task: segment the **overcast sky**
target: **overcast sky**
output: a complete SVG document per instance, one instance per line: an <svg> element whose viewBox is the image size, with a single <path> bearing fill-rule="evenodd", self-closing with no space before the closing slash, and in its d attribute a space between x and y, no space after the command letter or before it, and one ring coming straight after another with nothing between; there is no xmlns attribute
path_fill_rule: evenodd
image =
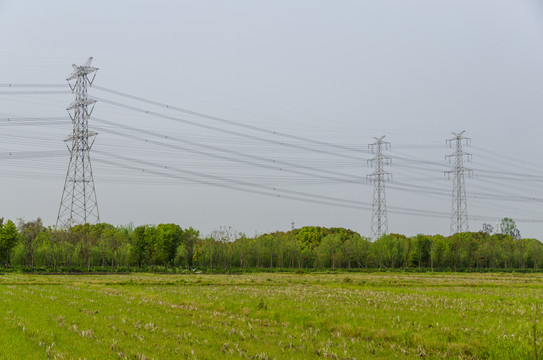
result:
<svg viewBox="0 0 543 360"><path fill-rule="evenodd" d="M392 183L387 184L389 232L404 233L450 234L452 181L443 173L451 168L444 156L453 152L445 141L464 129L471 142L472 162L465 165L475 171L466 183L471 230L480 230L484 222L494 224L505 216L514 218L523 236L543 238L543 149L540 143L543 127L543 6L540 0L434 1L307 1L48 1L0 0L0 84L63 84L72 71L71 63L82 64L92 55L98 71L89 95L98 99L89 127L98 132L92 154L94 177L101 220L113 224L174 222L184 227L192 226L207 234L223 225L250 235L301 226L342 226L371 236L372 184L365 180L370 173L368 145L383 134L390 144ZM64 140L72 130L66 109L74 97L70 94L5 94L15 88L0 88L0 217L30 220L40 216L47 225L55 225L69 158ZM177 111L105 92L106 88L257 128L251 129ZM361 203L354 208L323 204L338 198ZM6 121L20 116L34 119L26 122ZM62 88L14 89L58 91ZM414 216L429 211L438 217ZM117 104L152 112L147 114ZM276 132L298 136L285 138ZM335 145L317 145L314 140Z"/></svg>

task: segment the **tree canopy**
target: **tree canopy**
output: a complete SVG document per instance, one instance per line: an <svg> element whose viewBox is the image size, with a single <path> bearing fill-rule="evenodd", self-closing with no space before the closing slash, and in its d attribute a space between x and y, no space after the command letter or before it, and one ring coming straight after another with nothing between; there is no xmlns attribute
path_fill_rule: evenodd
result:
<svg viewBox="0 0 543 360"><path fill-rule="evenodd" d="M507 219L503 224L504 233L476 232L466 232L450 236L418 234L410 237L400 234L386 234L373 242L353 231L343 228L305 227L286 232L277 232L250 237L221 230L214 232L208 236L202 236L193 228L184 229L175 224L166 224L134 226L115 226L103 223L94 225L87 224L75 226L68 230L45 227L39 218L33 221L19 221L18 228L12 221L0 219L0 266L46 267L56 269L60 267L77 267L89 270L94 267L125 268L170 268L227 271L234 268L299 268L316 269L327 268L366 269L370 268L391 269L424 269L462 271L493 269L541 269L543 265L543 244L535 239L521 239L510 232L517 227Z"/></svg>

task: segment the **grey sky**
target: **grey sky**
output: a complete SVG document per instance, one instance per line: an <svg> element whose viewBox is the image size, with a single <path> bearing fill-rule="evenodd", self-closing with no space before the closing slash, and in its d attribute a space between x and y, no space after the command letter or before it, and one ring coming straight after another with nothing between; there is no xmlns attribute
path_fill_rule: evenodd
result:
<svg viewBox="0 0 543 360"><path fill-rule="evenodd" d="M64 83L73 63L81 64L91 55L98 70L96 85L258 127L356 148L361 152L333 151L351 157L328 155L261 142L138 113L98 101L93 115L100 119L274 160L299 164L361 178L369 174L367 144L383 134L391 144L393 182L387 192L387 206L450 214L452 184L442 173L449 168L444 155L451 153L444 141L463 129L472 140L473 163L475 177L467 181L469 215L489 216L492 220L470 220L470 230L479 230L483 222L493 222L506 216L516 219L522 236L543 238L543 223L519 220L543 220L543 179L541 137L543 130L543 5L536 1L118 1L0 1L0 83ZM111 153L168 166L272 187L372 203L371 183L342 183L210 157L114 135L115 126L90 121L97 133L93 166L101 219L112 224L173 222L207 232L224 225L249 234L289 229L291 220L300 225L343 226L369 236L371 212L283 199L224 189L107 165L99 161ZM13 219L42 217L47 225L55 223L69 155L62 141L71 130L69 120L49 125L17 126L0 124L0 153L38 150L65 153L61 156L18 159L0 156L0 216ZM73 95L0 95L0 118L19 116L64 116ZM173 116L290 144L317 147L306 143L251 131L176 112L90 89L88 94ZM390 212L389 232L409 233L449 233L449 219L419 217ZM197 147L173 142L173 146ZM224 153L207 149L217 156Z"/></svg>

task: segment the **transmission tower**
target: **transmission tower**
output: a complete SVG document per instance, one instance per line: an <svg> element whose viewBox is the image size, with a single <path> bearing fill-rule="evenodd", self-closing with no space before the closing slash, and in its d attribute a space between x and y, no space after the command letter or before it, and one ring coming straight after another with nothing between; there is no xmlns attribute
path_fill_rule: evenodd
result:
<svg viewBox="0 0 543 360"><path fill-rule="evenodd" d="M73 65L74 72L66 79L76 98L67 109L73 122L73 132L68 138L64 140L70 153L70 159L56 224L57 228L69 228L75 224L96 223L100 222L90 157L90 151L97 133L88 130L88 121L92 113L96 101L87 98L87 85L92 86L96 74L97 68L91 66L92 58L91 56L83 66ZM92 79L88 77L94 72ZM72 86L72 80L76 80Z"/></svg>
<svg viewBox="0 0 543 360"><path fill-rule="evenodd" d="M462 145L470 146L470 139L464 136L465 130L457 134L453 132L454 138L446 140L447 142L452 148L455 143L455 153L446 156L455 166L450 170L445 172L448 176L453 178L452 208L451 217L450 230L451 234L469 231L467 204L464 175L466 174L471 175L472 170L471 170L463 166L464 158L469 162L471 158L471 154L463 151Z"/></svg>
<svg viewBox="0 0 543 360"><path fill-rule="evenodd" d="M373 159L367 160L374 165L374 172L366 177L374 184L372 215L372 222L371 226L372 232L372 237L375 241L382 235L387 233L388 227L385 193L385 182L391 179L391 174L385 171L384 170L384 165L389 165L392 160L388 157L383 155L383 150L390 150L390 143L382 141L385 136L379 138L375 138L376 142L369 145L372 151L375 155Z"/></svg>

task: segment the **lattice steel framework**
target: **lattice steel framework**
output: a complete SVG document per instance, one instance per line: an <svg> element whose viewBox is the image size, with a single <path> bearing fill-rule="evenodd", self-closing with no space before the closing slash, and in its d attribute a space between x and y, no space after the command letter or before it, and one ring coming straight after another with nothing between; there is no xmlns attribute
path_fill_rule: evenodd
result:
<svg viewBox="0 0 543 360"><path fill-rule="evenodd" d="M75 71L66 79L76 98L67 109L73 122L73 131L70 137L64 140L70 152L70 159L56 224L57 228L69 228L74 225L88 223L96 223L100 222L90 157L90 151L97 133L88 130L88 122L96 101L87 98L87 85L91 87L98 69L91 66L92 58L91 56L83 66L72 65ZM89 74L94 74L92 79L89 78ZM75 84L70 83L75 79Z"/></svg>
<svg viewBox="0 0 543 360"><path fill-rule="evenodd" d="M470 139L464 136L465 130L457 134L453 132L454 138L446 140L451 148L455 143L455 153L446 156L449 160L449 162L453 162L454 166L451 170L445 172L448 176L453 178L452 207L450 229L451 234L469 231L469 226L465 183L465 173L469 176L471 175L472 171L464 166L464 157L469 162L471 158L471 154L463 151L462 144L469 146L471 142Z"/></svg>
<svg viewBox="0 0 543 360"><path fill-rule="evenodd" d="M388 226L386 202L385 191L385 183L391 179L391 174L385 171L384 170L384 165L389 165L392 160L388 157L383 155L383 151L390 150L390 142L383 142L384 136L379 138L375 138L376 142L369 145L372 151L375 155L373 159L367 160L374 165L374 172L366 177L375 184L374 185L372 212L372 222L371 226L372 232L372 239L376 240L377 239L388 232Z"/></svg>

